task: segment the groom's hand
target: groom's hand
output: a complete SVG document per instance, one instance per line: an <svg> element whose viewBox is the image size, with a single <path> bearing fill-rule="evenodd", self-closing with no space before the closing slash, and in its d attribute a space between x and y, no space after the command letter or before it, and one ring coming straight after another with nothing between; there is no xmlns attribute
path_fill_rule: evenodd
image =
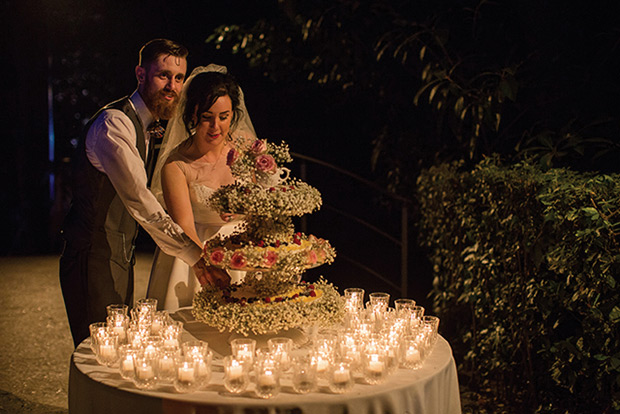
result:
<svg viewBox="0 0 620 414"><path fill-rule="evenodd" d="M202 258L192 267L196 276L198 280L201 285L211 284L220 287L224 287L230 285L230 276L223 270L213 266L209 265Z"/></svg>

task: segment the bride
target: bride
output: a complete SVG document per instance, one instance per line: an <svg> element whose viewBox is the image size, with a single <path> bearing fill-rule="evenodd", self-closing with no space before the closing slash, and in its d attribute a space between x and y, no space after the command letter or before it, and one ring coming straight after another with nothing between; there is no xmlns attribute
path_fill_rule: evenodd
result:
<svg viewBox="0 0 620 414"><path fill-rule="evenodd" d="M153 177L152 190L174 220L193 239L201 245L216 234L227 235L234 231L239 223L239 218L229 214L221 215L206 206L206 201L216 188L235 182L232 173L226 163L227 154L232 149L237 137L242 137L251 142L257 137L246 109L243 94L240 88L223 66L213 65L195 68L184 85L177 114L169 122ZM158 299L158 308L172 311L191 305L194 294L200 290L200 284L192 271L183 261L167 255L157 248L154 258L146 297ZM230 272L234 280L240 278L242 272ZM211 271L224 272L213 267Z"/></svg>

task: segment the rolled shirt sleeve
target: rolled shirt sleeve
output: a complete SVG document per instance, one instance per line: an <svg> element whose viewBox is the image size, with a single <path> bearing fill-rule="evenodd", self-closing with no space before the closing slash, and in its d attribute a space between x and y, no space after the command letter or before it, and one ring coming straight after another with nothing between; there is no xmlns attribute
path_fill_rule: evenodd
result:
<svg viewBox="0 0 620 414"><path fill-rule="evenodd" d="M199 260L202 252L199 246L189 238L165 211L147 186L147 177L144 162L140 156L136 144L137 138L133 123L121 110L109 109L102 112L89 129L86 139L86 153L89 160L96 169L107 175L128 212L151 236L160 248L167 254L178 257L191 266Z"/></svg>

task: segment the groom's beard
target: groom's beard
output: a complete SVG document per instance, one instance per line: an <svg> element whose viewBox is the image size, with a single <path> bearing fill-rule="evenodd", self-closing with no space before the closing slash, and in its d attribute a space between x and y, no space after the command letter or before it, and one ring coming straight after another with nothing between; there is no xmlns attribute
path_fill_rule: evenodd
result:
<svg viewBox="0 0 620 414"><path fill-rule="evenodd" d="M146 104L157 118L165 120L171 119L176 110L178 103L178 95L173 91L158 90L149 88L148 83L145 88L146 94L143 98ZM164 95L170 95L174 95L174 98L171 102L165 99Z"/></svg>

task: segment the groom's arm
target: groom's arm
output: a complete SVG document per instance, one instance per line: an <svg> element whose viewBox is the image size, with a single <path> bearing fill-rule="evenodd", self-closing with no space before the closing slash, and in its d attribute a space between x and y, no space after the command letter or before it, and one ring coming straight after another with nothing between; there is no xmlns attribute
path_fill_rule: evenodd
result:
<svg viewBox="0 0 620 414"><path fill-rule="evenodd" d="M88 132L86 140L86 150L89 160L95 168L107 175L121 200L131 216L150 234L153 239L165 253L178 257L191 266L195 265L201 261L202 248L187 236L165 211L147 186L147 179L144 163L138 151L136 144L137 139L135 128L129 118L121 111L112 109L104 111L94 122Z"/></svg>

